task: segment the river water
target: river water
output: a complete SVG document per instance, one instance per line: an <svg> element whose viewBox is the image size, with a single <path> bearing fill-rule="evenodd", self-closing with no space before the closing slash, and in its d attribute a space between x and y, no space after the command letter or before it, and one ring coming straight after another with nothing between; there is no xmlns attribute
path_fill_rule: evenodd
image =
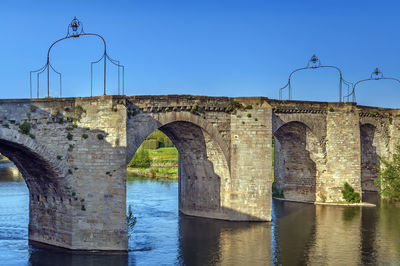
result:
<svg viewBox="0 0 400 266"><path fill-rule="evenodd" d="M28 217L28 191L24 182L10 181L15 179L7 177L11 173L6 171L0 178L7 181L0 182L0 265L140 265L267 265L271 264L294 265L356 265L363 264L400 265L400 206L381 203L375 195L368 195L368 201L378 203L378 207L347 207L323 206L277 201L273 200L273 221L269 223L228 222L183 216L178 213L178 182L158 181L137 178L127 183L127 202L131 205L138 219L130 238L128 255L74 255L42 249L28 245L27 233Z"/></svg>

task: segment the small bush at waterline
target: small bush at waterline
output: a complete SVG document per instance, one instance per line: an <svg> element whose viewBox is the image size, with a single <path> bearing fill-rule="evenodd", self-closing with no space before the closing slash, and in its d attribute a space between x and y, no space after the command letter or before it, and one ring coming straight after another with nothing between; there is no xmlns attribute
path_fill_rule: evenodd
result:
<svg viewBox="0 0 400 266"><path fill-rule="evenodd" d="M272 196L278 198L284 198L283 188L282 190L282 188L278 188L274 185L272 185Z"/></svg>
<svg viewBox="0 0 400 266"><path fill-rule="evenodd" d="M344 190L341 191L343 195L343 198L347 201L345 202L352 203L359 203L361 199L360 195L359 193L354 191L354 190L351 186L351 185L346 182L344 185Z"/></svg>

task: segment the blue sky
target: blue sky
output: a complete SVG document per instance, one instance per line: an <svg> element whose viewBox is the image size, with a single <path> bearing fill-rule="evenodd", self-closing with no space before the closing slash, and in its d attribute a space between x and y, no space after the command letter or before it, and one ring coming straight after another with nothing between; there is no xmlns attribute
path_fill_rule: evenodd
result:
<svg viewBox="0 0 400 266"><path fill-rule="evenodd" d="M141 1L84 1L74 4L70 1L1 1L0 12L2 20L0 88L2 92L1 98L29 98L29 71L40 68L45 63L48 46L54 41L65 36L68 24L75 15L83 22L86 32L100 33L107 41L109 55L125 65L125 87L127 95L160 94L188 94L218 96L264 96L278 99L278 89L286 84L288 75L293 69L305 66L312 54L316 54L324 65L335 65L341 69L345 79L354 82L369 76L376 66L387 76L400 78L400 3L393 1L345 0L305 1L224 1L215 0L189 1L167 0L145 0ZM90 96L90 62L99 58L103 49L100 40L88 37L64 41L53 48L50 58L54 67L63 73L63 96ZM334 70L316 70L297 73L293 79L293 99L304 100L338 101L338 78ZM359 104L389 107L400 107L400 84L387 81L372 81L358 87L357 100ZM116 71L109 65L108 94L117 94ZM101 66L97 66L95 80L95 96L102 93ZM58 96L56 79L51 79L51 95ZM45 97L46 90L45 77L43 75L40 94Z"/></svg>

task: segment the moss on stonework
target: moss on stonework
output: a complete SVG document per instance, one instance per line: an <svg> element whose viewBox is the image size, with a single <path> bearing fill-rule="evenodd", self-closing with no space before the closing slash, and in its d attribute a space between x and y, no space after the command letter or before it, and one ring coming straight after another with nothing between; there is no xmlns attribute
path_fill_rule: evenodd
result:
<svg viewBox="0 0 400 266"><path fill-rule="evenodd" d="M31 124L29 122L26 122L22 123L19 127L19 132L26 135L29 135L31 127Z"/></svg>

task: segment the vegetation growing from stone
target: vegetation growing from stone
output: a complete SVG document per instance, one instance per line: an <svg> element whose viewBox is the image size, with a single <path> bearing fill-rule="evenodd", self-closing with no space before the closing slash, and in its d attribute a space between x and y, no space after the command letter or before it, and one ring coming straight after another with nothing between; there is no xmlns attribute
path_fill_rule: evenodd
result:
<svg viewBox="0 0 400 266"><path fill-rule="evenodd" d="M272 185L272 196L278 198L284 198L283 188L282 190L282 188L278 188L274 185Z"/></svg>
<svg viewBox="0 0 400 266"><path fill-rule="evenodd" d="M73 135L70 133L67 134L67 139L70 140L74 139L73 138Z"/></svg>
<svg viewBox="0 0 400 266"><path fill-rule="evenodd" d="M131 232L133 229L136 223L137 219L133 214L132 208L130 204L128 207L128 212L126 218L127 224L127 228L128 232Z"/></svg>
<svg viewBox="0 0 400 266"><path fill-rule="evenodd" d="M244 108L244 106L240 103L238 101L232 100L229 104L226 110L224 111L227 113L232 113L239 109L239 110Z"/></svg>
<svg viewBox="0 0 400 266"><path fill-rule="evenodd" d="M378 174L378 178L374 180L377 185L379 189L379 193L382 197L391 201L400 201L400 144L398 144L395 149L395 151L391 160L390 159L380 158L380 166Z"/></svg>
<svg viewBox="0 0 400 266"><path fill-rule="evenodd" d="M82 117L83 113L86 113L86 111L82 106L78 105L76 105L74 111L74 115L73 119L74 123L79 122L80 122L80 121Z"/></svg>
<svg viewBox="0 0 400 266"><path fill-rule="evenodd" d="M83 135L82 133L82 138L85 139L89 138L88 137L88 134L84 133Z"/></svg>
<svg viewBox="0 0 400 266"><path fill-rule="evenodd" d="M69 144L68 151L71 152L73 150L74 146L73 144Z"/></svg>
<svg viewBox="0 0 400 266"><path fill-rule="evenodd" d="M359 203L361 199L360 195L359 193L354 191L354 190L351 186L351 185L346 182L344 185L344 190L341 191L343 196L343 200L344 198L346 202L351 203Z"/></svg>
<svg viewBox="0 0 400 266"><path fill-rule="evenodd" d="M104 135L100 134L98 134L97 137L99 140L103 140L104 139Z"/></svg>
<svg viewBox="0 0 400 266"><path fill-rule="evenodd" d="M19 127L19 132L26 135L29 135L31 127L31 124L27 122L22 123Z"/></svg>

